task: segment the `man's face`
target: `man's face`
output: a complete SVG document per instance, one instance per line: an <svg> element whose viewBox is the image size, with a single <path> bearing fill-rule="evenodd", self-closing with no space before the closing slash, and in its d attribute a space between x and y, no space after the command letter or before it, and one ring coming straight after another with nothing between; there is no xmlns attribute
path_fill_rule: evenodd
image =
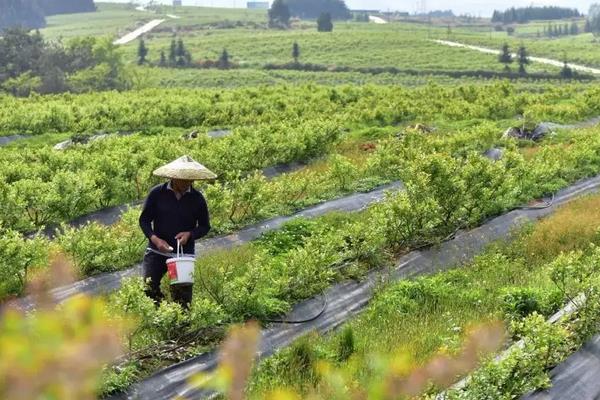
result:
<svg viewBox="0 0 600 400"><path fill-rule="evenodd" d="M192 184L193 181L189 180L173 179L172 182L173 189L180 193L182 193L188 190Z"/></svg>

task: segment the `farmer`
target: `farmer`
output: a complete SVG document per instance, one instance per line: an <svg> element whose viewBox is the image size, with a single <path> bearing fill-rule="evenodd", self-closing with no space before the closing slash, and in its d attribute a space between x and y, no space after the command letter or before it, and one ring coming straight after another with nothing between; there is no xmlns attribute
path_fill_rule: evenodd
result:
<svg viewBox="0 0 600 400"><path fill-rule="evenodd" d="M160 283L167 270L166 259L174 257L173 253L179 239L184 254L194 254L195 248L194 241L206 235L210 229L210 225L207 204L202 194L191 185L194 180L215 179L216 175L187 155L178 159L155 170L154 175L170 179L166 183L160 184L151 190L145 202L139 220L140 227L149 241L149 246L145 254L143 262L143 277L149 283L145 293L158 305L163 298L160 288ZM171 285L171 293L174 300L186 308L188 308L192 298L192 284Z"/></svg>

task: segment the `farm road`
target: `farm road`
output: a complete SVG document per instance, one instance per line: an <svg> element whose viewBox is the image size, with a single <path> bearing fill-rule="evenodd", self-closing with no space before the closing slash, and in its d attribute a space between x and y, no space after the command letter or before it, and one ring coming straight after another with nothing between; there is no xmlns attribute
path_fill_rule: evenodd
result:
<svg viewBox="0 0 600 400"><path fill-rule="evenodd" d="M489 48L471 45L464 44L462 43L444 40L434 40L432 41L445 46L464 48L484 53L498 55L500 54L500 50L491 49ZM563 67L564 63L565 62L547 58L537 57L530 56L529 59L532 61L558 67ZM587 73L596 74L600 74L600 69L590 67L576 64L568 63L569 67L574 70ZM513 57L516 57L516 54L513 54Z"/></svg>
<svg viewBox="0 0 600 400"><path fill-rule="evenodd" d="M167 19L154 19L133 31L114 41L113 44L118 45L123 45L128 43L136 39L140 36L150 31L165 21ZM181 17L171 14L166 14L167 17L173 19L178 19ZM135 8L138 11L148 11L143 6L139 6Z"/></svg>
<svg viewBox="0 0 600 400"><path fill-rule="evenodd" d="M384 19L380 17L369 15L369 22L372 22L376 24L387 24L387 21Z"/></svg>

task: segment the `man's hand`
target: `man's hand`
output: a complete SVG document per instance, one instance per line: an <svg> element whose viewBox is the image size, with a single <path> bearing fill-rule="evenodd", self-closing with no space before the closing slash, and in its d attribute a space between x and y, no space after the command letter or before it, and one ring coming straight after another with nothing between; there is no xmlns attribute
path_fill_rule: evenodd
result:
<svg viewBox="0 0 600 400"><path fill-rule="evenodd" d="M190 232L180 232L174 237L178 240L179 240L182 246L186 245L187 242L191 239L192 235L192 233Z"/></svg>
<svg viewBox="0 0 600 400"><path fill-rule="evenodd" d="M174 251L173 250L173 248L165 241L161 239L155 235L152 235L150 239L152 243L156 246L158 250L165 253Z"/></svg>

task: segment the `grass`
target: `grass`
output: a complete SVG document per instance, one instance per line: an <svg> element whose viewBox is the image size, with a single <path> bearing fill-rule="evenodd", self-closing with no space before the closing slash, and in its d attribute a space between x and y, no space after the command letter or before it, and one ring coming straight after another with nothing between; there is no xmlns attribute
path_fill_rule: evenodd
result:
<svg viewBox="0 0 600 400"><path fill-rule="evenodd" d="M308 368L314 368L321 360L339 365L343 376L350 376L355 387L365 388L377 376L377 360L389 359L400 354L409 362L410 370L421 366L437 353L452 354L458 350L469 327L475 324L500 319L510 320L507 293L534 293L541 312L547 315L559 308L561 295L550 279L547 263L563 252L588 249L590 244L599 242L597 232L600 222L600 195L593 195L576 200L562 207L551 216L517 234L512 241L494 245L469 265L427 277L396 283L380 291L364 313L346 325L342 332L323 337L313 334L259 364L249 385L249 398L262 398L274 388L290 388L305 394L312 390L320 391L317 378L308 379L289 367L297 363L298 347L310 354L311 364ZM348 329L353 333L353 352L340 360L340 342L347 341Z"/></svg>
<svg viewBox="0 0 600 400"><path fill-rule="evenodd" d="M127 5L99 3L97 12L93 13L53 16L48 19L48 27L41 31L46 36L52 38L64 37L109 35L115 37L119 36L154 18L166 18L164 24L144 36L150 51L148 59L158 61L161 49L167 51L174 31L183 39L195 60L216 59L226 47L235 63L256 68L268 63L285 63L291 61L291 47L293 42L298 42L301 50L300 60L305 63L359 67L395 67L403 69L439 71L465 71L486 70L500 72L503 68L493 55L480 54L464 49L450 49L428 41L430 35L437 37L445 34L445 28L433 27L431 33L425 25L401 22L383 25L336 21L333 33L318 33L312 21L304 21L289 30L265 30L266 16L263 10L227 9L200 7L162 7L156 12L139 11ZM136 58L137 40L124 47L128 60L134 65ZM531 65L530 72L543 72L558 73L557 68L541 65ZM176 19L168 18L165 14L174 14L182 18Z"/></svg>
<svg viewBox="0 0 600 400"><path fill-rule="evenodd" d="M124 34L128 31L134 29L138 26L157 17L155 15L138 11L128 5L111 3L96 3L98 11L89 13L65 14L47 17L47 27L40 30L43 36L52 39L57 39L61 38L68 39L81 36L107 36L116 37Z"/></svg>
<svg viewBox="0 0 600 400"><path fill-rule="evenodd" d="M561 208L549 218L545 219L538 223L523 243L523 254L532 261L537 260L546 260L554 257L563 252L568 252L584 248L591 242L598 243L600 238L599 232L600 224L600 196L594 195L575 200L567 206Z"/></svg>
<svg viewBox="0 0 600 400"><path fill-rule="evenodd" d="M47 17L47 27L41 30L42 35L52 39L63 38L70 38L80 36L107 36L116 37L124 34L153 19L167 19L161 29L166 30L176 26L180 29L188 30L194 27L206 27L228 21L261 22L266 22L266 12L258 10L202 7L179 7L175 8L164 6L155 11L143 11L137 10L129 4L109 3L96 2L97 11L90 13L66 14ZM170 19L167 14L179 15L180 19Z"/></svg>
<svg viewBox="0 0 600 400"><path fill-rule="evenodd" d="M243 66L260 67L268 63L286 63L292 61L291 51L293 42L299 43L301 52L300 61L304 63L358 67L393 67L416 70L451 71L462 71L485 70L500 72L503 68L494 55L481 54L464 49L448 48L429 41L426 30L414 24L400 23L379 26L349 22L338 22L332 33L321 33L312 28L307 29L275 30L239 28L235 29L203 29L179 32L194 60L217 59L225 47L234 61ZM146 41L150 51L148 59L158 61L161 50L168 51L172 35L172 31L149 34ZM134 62L138 43L131 43L124 47L128 59ZM541 65L531 65L531 72L558 72L557 68Z"/></svg>

